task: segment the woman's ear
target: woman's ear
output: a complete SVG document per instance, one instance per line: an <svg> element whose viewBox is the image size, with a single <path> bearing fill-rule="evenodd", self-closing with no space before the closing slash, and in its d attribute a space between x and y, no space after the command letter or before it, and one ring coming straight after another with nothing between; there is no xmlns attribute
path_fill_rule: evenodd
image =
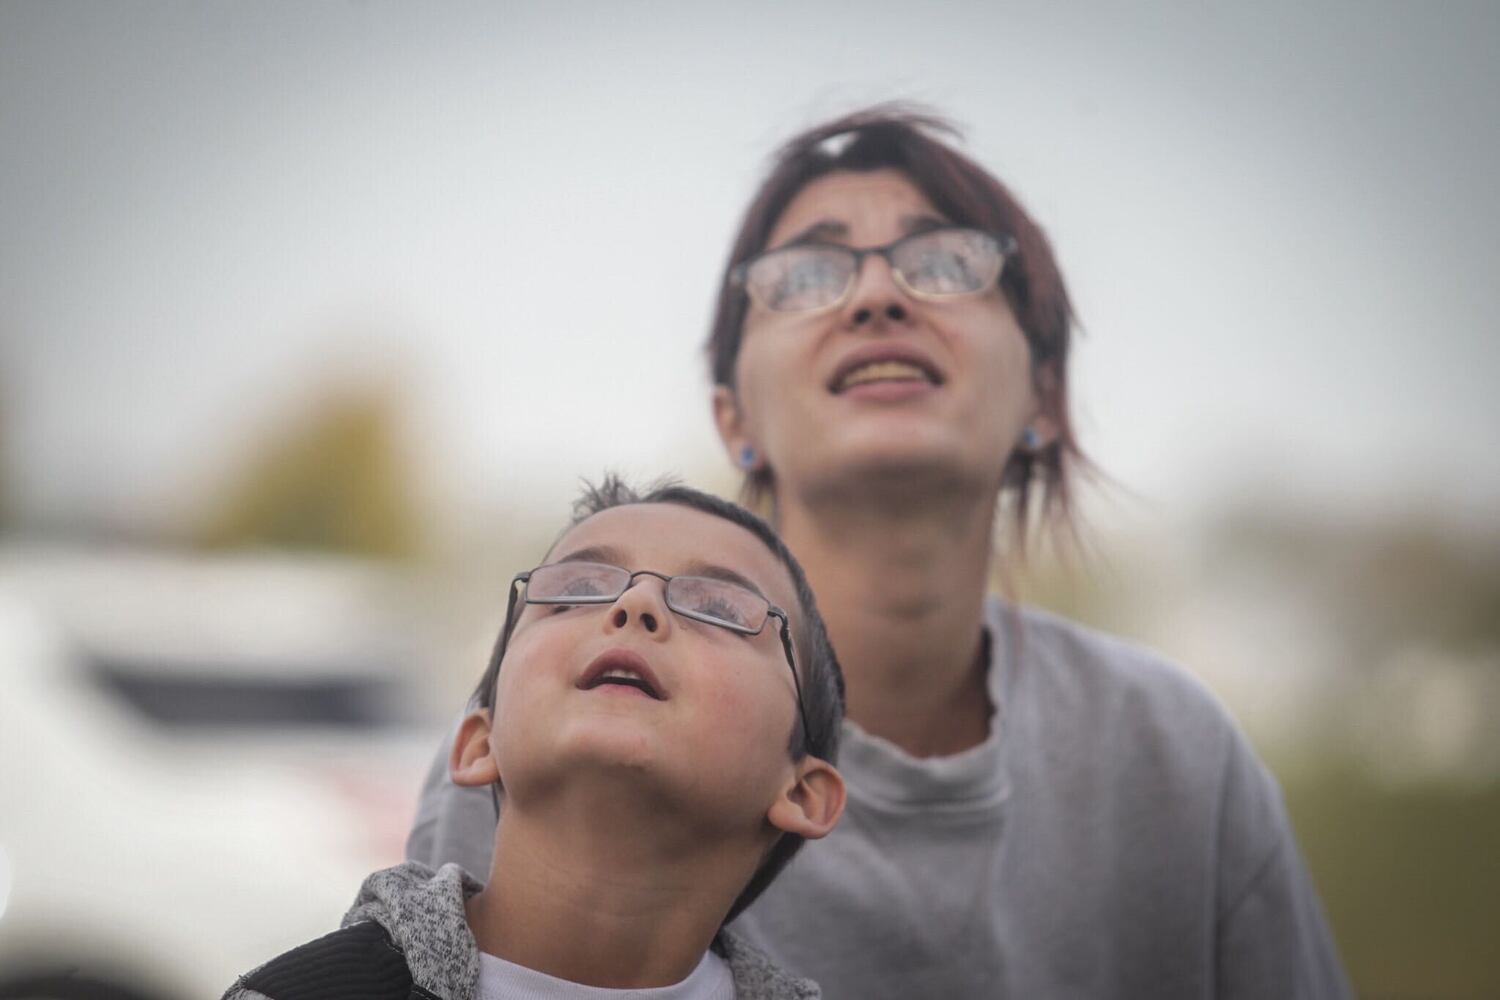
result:
<svg viewBox="0 0 1500 1000"><path fill-rule="evenodd" d="M746 455L754 456L753 446L748 437L742 410L733 389L721 384L714 387L712 394L712 404L713 418L722 443L736 467L746 469Z"/></svg>
<svg viewBox="0 0 1500 1000"><path fill-rule="evenodd" d="M1019 444L1022 451L1033 453L1041 452L1053 444L1058 436L1057 423L1044 413L1033 417L1025 426Z"/></svg>
<svg viewBox="0 0 1500 1000"><path fill-rule="evenodd" d="M1060 432L1059 422L1056 416L1059 405L1059 383L1055 367L1050 363L1045 363L1034 372L1034 392L1036 397L1037 407L1026 425L1022 445L1027 450L1034 452L1044 450L1055 442Z"/></svg>
<svg viewBox="0 0 1500 1000"><path fill-rule="evenodd" d="M477 709L462 720L450 753L449 766L451 778L455 784L472 787L480 787L493 784L499 780L498 767L493 756L490 738L490 715L488 709Z"/></svg>
<svg viewBox="0 0 1500 1000"><path fill-rule="evenodd" d="M846 797L845 784L839 771L832 765L809 754L797 763L793 782L786 787L769 808L767 818L772 825L783 832L795 834L810 840L823 838L833 829L843 812Z"/></svg>

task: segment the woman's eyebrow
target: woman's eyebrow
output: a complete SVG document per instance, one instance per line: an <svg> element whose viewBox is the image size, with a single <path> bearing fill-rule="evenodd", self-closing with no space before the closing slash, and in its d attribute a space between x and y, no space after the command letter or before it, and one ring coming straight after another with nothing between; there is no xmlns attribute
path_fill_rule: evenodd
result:
<svg viewBox="0 0 1500 1000"><path fill-rule="evenodd" d="M825 242L848 237L849 228L846 224L835 220L822 220L805 228L786 240L778 244L774 249L808 243Z"/></svg>
<svg viewBox="0 0 1500 1000"><path fill-rule="evenodd" d="M805 228L772 249L776 249L808 243L828 242L848 239L849 225L836 220L822 220ZM936 213L924 213L901 216L899 226L904 236L953 225L951 221Z"/></svg>
<svg viewBox="0 0 1500 1000"><path fill-rule="evenodd" d="M951 221L937 214L922 213L920 214L903 216L900 222L902 231L908 235L929 230L948 227L954 225Z"/></svg>

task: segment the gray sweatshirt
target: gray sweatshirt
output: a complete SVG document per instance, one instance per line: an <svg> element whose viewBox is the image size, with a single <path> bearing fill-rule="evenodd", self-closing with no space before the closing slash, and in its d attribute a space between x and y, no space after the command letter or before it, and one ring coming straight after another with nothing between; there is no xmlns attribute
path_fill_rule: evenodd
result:
<svg viewBox="0 0 1500 1000"><path fill-rule="evenodd" d="M790 971L817 980L830 998L928 997L1337 998L1349 995L1342 971L1285 815L1278 787L1219 704L1196 680L1146 651L1048 614L989 604L989 695L997 707L987 741L955 756L919 759L847 723L839 762L850 791L845 817L827 840L809 844L734 927ZM446 746L427 779L407 855L487 868L495 815L486 792L458 788L446 779Z"/></svg>
<svg viewBox="0 0 1500 1000"><path fill-rule="evenodd" d="M372 921L384 927L392 945L402 953L414 987L442 1000L473 1000L479 975L480 954L467 922L464 901L483 887L455 864L446 864L436 872L416 862L407 863L377 872L366 878L354 904L342 919L344 928ZM775 967L763 954L726 931L719 934L713 944L728 964L737 1000L817 1000L821 996L815 984L788 975ZM244 985L257 974L253 971L225 992L223 1000L277 1000ZM320 971L335 978L327 984L336 991L340 986L336 974Z"/></svg>

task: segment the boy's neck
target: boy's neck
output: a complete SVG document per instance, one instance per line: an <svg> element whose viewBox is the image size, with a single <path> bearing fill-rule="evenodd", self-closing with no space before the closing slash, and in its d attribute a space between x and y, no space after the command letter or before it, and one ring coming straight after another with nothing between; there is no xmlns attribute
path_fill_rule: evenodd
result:
<svg viewBox="0 0 1500 1000"><path fill-rule="evenodd" d="M920 757L953 754L985 740L992 712L982 651L983 609L992 549L996 505L993 485L956 485L933 493L916 486L908 496L882 496L878 489L810 499L781 497L778 528L807 573L848 683L847 715L854 723Z"/></svg>
<svg viewBox="0 0 1500 1000"><path fill-rule="evenodd" d="M484 889L467 901L467 919L480 950L533 970L576 983L607 988L648 988L672 985L685 979L702 960L734 899L748 880L758 858L745 856L744 844L733 851L706 851L681 833L663 828L664 817L644 823L605 809L580 809L577 803L550 808L546 816L531 816L508 800L499 825L490 877Z"/></svg>

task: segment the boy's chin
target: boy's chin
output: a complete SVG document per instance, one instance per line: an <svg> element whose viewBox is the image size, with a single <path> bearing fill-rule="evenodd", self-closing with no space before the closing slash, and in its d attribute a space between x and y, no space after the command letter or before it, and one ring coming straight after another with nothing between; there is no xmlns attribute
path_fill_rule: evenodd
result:
<svg viewBox="0 0 1500 1000"><path fill-rule="evenodd" d="M679 823L737 826L761 822L783 776L778 773L785 762L784 748L763 757L748 750L729 753L724 745L702 746L707 732L683 732L661 718L582 713L562 720L548 731L532 729L528 735L540 738L514 742L503 750L500 762L509 804L528 805L567 801L623 819L625 811L642 809L647 816L676 816Z"/></svg>
<svg viewBox="0 0 1500 1000"><path fill-rule="evenodd" d="M570 786L585 790L598 784L605 790L629 786L639 795L641 788L671 780L673 760L648 726L596 725L570 724L555 732L549 746L521 752L516 766L505 768L506 786L513 798L518 785L525 787L535 784L547 788Z"/></svg>
<svg viewBox="0 0 1500 1000"><path fill-rule="evenodd" d="M669 822L676 826L755 824L765 812L748 806L757 796L748 792L743 782L732 780L727 783L742 792L734 795L717 780L705 780L705 763L682 753L673 753L646 735L594 731L569 733L545 753L530 756L524 767L506 769L507 803L537 807L567 803L566 809L581 807L625 825L634 817L649 822Z"/></svg>
<svg viewBox="0 0 1500 1000"><path fill-rule="evenodd" d="M671 763L671 755L659 739L660 731L648 725L611 723L607 724L584 724L571 727L559 734L564 738L557 749L560 764L587 773L595 771L647 777Z"/></svg>

